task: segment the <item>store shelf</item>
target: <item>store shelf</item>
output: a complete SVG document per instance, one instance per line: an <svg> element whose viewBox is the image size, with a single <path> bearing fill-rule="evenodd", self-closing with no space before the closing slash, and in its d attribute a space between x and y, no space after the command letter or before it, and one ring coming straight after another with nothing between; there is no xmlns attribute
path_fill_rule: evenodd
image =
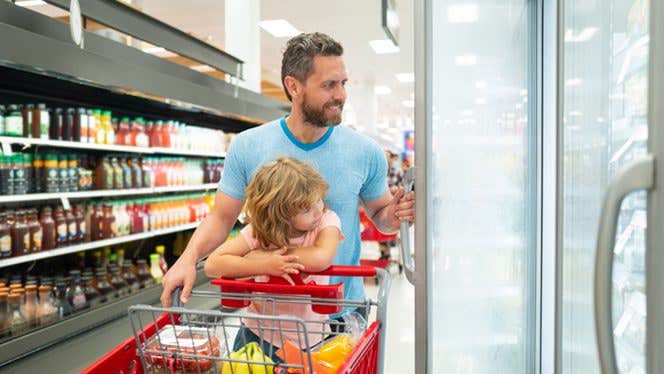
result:
<svg viewBox="0 0 664 374"><path fill-rule="evenodd" d="M199 152L188 150L171 149L169 148L154 147L149 149L155 154L175 155L184 156L200 157L215 158L223 158L227 155L225 153L207 152Z"/></svg>
<svg viewBox="0 0 664 374"><path fill-rule="evenodd" d="M74 336L93 329L118 318L127 315L127 310L130 306L140 304L151 304L157 302L163 289L160 285L154 285L129 296L99 306L99 307L76 314L50 325L39 328L25 334L0 343L0 367L4 366L23 357L27 356L47 347L70 340ZM196 275L195 287L210 281L201 269L199 270Z"/></svg>
<svg viewBox="0 0 664 374"><path fill-rule="evenodd" d="M91 150L113 152L127 153L146 154L175 155L183 156L200 157L221 158L225 157L225 153L202 152L158 147L144 147L128 146L110 145L91 143L85 143L72 141L54 140L47 140L41 139L20 137L0 136L0 143L25 145L25 148L32 146L42 146L71 149Z"/></svg>
<svg viewBox="0 0 664 374"><path fill-rule="evenodd" d="M178 192L183 192L205 190L209 190L216 189L219 185L216 183L209 183L200 185L180 186L158 187L151 188L151 193L157 193Z"/></svg>
<svg viewBox="0 0 664 374"><path fill-rule="evenodd" d="M206 184L175 186L146 188L115 190L99 190L61 193L45 193L18 195L0 195L0 203L10 203L53 200L62 198L73 199L79 199L101 197L113 197L137 195L153 194L173 192L185 192L217 189L217 183L208 183Z"/></svg>
<svg viewBox="0 0 664 374"><path fill-rule="evenodd" d="M45 259L88 250L125 243L138 240L146 239L192 229L195 229L199 223L189 223L189 224L158 230L142 233L84 243L75 245L41 252L37 253L0 260L0 268L6 267L28 262Z"/></svg>

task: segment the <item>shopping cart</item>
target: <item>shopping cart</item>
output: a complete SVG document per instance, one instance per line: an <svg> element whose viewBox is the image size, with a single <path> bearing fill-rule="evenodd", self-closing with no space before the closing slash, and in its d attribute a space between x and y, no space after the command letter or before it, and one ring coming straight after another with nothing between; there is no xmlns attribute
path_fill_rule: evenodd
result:
<svg viewBox="0 0 664 374"><path fill-rule="evenodd" d="M338 337L345 336L341 331L350 329L350 319L304 320L297 317L274 315L278 306L288 304L311 308L315 312L324 315L341 312L345 308L366 308L366 316L371 316L375 307L375 317L334 372L339 373L383 373L386 320L386 304L391 282L389 275L384 269L362 266L334 266L315 275L350 277L376 277L380 281L376 300L355 301L343 299L343 284L318 285L295 276L296 285L291 285L281 278L272 277L268 283L260 283L253 280L231 280L222 278L211 281L220 291L193 290L192 297L220 299L223 308L243 308L253 302L261 306L260 314L251 313L241 309L236 312L224 312L216 310L193 310L178 306L167 308L139 305L129 307L129 315L134 335L95 362L82 373L89 374L112 373L289 373L318 374L330 372L322 363L316 361L317 349ZM248 349L234 352L233 345L234 334L244 325L251 325L262 348L267 341L269 347L250 353ZM281 353L287 360L280 362L274 360L276 347L282 347ZM297 342L286 341L284 336L294 336ZM173 300L179 300L179 295L174 295ZM296 346L296 350L283 348Z"/></svg>
<svg viewBox="0 0 664 374"><path fill-rule="evenodd" d="M396 248L396 244L399 239L396 234L385 234L379 231L372 221L368 218L363 208L360 208L359 213L361 226L365 228L361 231L361 240L363 243L363 251L360 260L361 265L387 269L392 265L397 266L400 274L402 273L402 265L397 258L392 255L392 249ZM369 247L365 254L365 248L364 243L373 242L378 244L378 253L374 255L373 248Z"/></svg>

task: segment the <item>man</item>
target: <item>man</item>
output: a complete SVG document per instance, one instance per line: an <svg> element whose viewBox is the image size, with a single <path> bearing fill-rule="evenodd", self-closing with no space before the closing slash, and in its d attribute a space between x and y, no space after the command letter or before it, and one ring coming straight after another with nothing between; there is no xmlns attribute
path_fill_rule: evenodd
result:
<svg viewBox="0 0 664 374"><path fill-rule="evenodd" d="M362 200L368 215L380 230L389 233L398 231L401 220L414 221L414 194L404 195L403 189L396 190L394 196L388 189L386 180L387 166L383 152L377 144L368 138L346 127L335 127L341 122L343 106L346 99L345 85L347 81L346 69L342 58L343 48L339 43L323 33L310 33L297 36L288 41L282 60L282 83L292 106L289 116L243 132L235 138L226 156L224 173L220 181L213 210L196 230L183 254L163 278L162 304L166 307L170 305L170 295L176 287L183 286L181 302L187 302L196 277L195 265L197 261L207 256L225 240L243 207L246 187L257 169L265 163L281 156L291 156L315 166L331 187L325 202L340 218L345 239L340 245L334 263L342 265L359 265L360 243L358 204ZM331 283L344 282L346 299L365 300L362 278L332 278ZM287 252L300 255L296 249Z"/></svg>

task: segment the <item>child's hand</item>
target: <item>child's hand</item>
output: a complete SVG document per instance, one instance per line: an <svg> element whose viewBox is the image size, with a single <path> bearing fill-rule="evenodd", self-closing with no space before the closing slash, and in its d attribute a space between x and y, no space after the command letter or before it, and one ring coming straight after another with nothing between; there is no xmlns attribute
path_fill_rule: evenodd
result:
<svg viewBox="0 0 664 374"><path fill-rule="evenodd" d="M265 267L265 274L275 276L279 276L285 279L290 285L295 285L289 274L299 274L299 272L304 270L304 265L298 262L299 257L294 255L285 255L288 249L284 247L280 249L269 251L263 251L262 255ZM259 251L251 251L255 253Z"/></svg>

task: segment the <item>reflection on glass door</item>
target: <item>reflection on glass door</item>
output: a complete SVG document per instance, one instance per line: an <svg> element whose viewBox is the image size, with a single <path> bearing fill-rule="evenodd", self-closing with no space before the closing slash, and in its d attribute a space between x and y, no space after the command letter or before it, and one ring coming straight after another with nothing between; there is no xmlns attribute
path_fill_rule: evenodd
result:
<svg viewBox="0 0 664 374"><path fill-rule="evenodd" d="M432 83L433 99L431 178L433 202L430 225L433 231L431 288L428 295L431 306L429 342L432 346L433 373L532 373L535 369L536 281L536 159L534 115L531 109L535 100L530 86L535 78L532 60L537 33L533 33L532 1L523 0L462 2L432 0Z"/></svg>
<svg viewBox="0 0 664 374"><path fill-rule="evenodd" d="M564 8L564 64L563 205L562 373L599 373L593 314L593 270L597 229L603 196L607 185L623 165L647 152L647 124L648 2L644 0L615 0L588 2L566 0ZM614 333L619 370L624 373L645 373L645 283L644 264L646 213L646 193L634 193L623 201L616 237L613 295Z"/></svg>

